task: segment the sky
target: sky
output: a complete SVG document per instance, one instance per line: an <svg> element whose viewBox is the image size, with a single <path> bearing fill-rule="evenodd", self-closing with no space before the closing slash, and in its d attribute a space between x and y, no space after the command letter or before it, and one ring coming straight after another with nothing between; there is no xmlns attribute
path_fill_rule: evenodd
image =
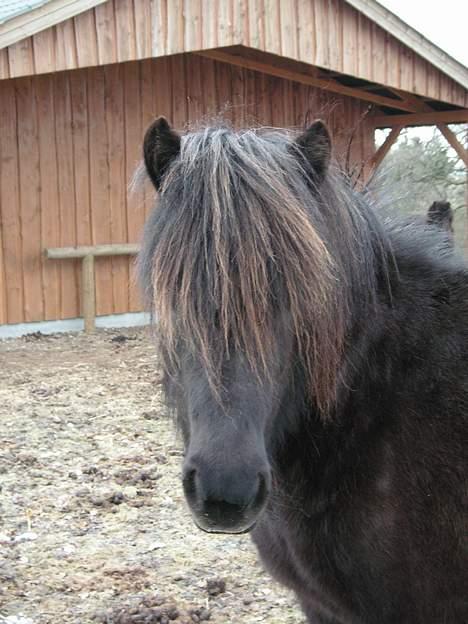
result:
<svg viewBox="0 0 468 624"><path fill-rule="evenodd" d="M377 0L384 6L410 25L457 60L468 66L468 0Z"/></svg>

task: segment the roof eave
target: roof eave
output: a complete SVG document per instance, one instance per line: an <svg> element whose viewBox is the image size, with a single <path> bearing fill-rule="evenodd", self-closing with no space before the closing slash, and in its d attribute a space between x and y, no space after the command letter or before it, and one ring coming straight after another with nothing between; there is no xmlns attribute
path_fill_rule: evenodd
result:
<svg viewBox="0 0 468 624"><path fill-rule="evenodd" d="M350 5L415 52L466 89L468 89L468 68L448 54L375 0L344 0Z"/></svg>

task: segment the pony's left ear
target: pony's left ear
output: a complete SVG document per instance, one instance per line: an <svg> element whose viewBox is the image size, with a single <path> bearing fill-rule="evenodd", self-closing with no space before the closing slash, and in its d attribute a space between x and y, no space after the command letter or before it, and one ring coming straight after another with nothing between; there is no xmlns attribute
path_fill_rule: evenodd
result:
<svg viewBox="0 0 468 624"><path fill-rule="evenodd" d="M327 127L323 121L317 120L301 135L296 140L297 146L311 166L313 171L319 180L323 179L327 171L330 162L332 145L330 134Z"/></svg>
<svg viewBox="0 0 468 624"><path fill-rule="evenodd" d="M179 154L181 141L180 136L172 129L167 121L164 117L159 117L150 125L145 134L143 148L144 160L147 172L157 190L160 189L162 177L173 159Z"/></svg>

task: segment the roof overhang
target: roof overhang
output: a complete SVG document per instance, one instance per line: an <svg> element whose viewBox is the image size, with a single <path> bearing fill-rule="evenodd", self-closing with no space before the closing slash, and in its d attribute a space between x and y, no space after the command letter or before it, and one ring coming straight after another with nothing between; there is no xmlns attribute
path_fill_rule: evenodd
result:
<svg viewBox="0 0 468 624"><path fill-rule="evenodd" d="M423 58L468 90L468 68L448 54L375 0L344 0L350 5L397 39Z"/></svg>
<svg viewBox="0 0 468 624"><path fill-rule="evenodd" d="M368 120L376 127L414 126L453 123L468 123L468 109L451 104L429 99L352 76L334 72L265 52L243 46L231 46L217 49L199 51L199 55L218 61L318 88L337 94L355 98L368 102L373 106Z"/></svg>

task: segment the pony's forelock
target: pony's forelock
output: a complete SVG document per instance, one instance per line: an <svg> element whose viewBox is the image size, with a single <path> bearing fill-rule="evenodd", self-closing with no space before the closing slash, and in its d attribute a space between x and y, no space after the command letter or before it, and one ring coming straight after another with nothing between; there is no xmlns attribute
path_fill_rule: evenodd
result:
<svg viewBox="0 0 468 624"><path fill-rule="evenodd" d="M257 129L235 132L225 127L212 127L183 136L180 156L170 166L163 180L159 204L145 231L147 239L140 262L143 281L147 286L158 323L163 364L168 370L178 366L177 340L183 339L187 349L201 359L215 390L221 382L221 365L231 351L242 352L255 374L268 375L274 326L280 312L287 308L292 330L306 373L308 387L318 407L326 413L335 399L344 342L348 300L343 295L342 258L331 256L323 235L326 229L324 212L330 208L330 197L324 198L321 190L314 187L313 177L290 135L284 132ZM332 196L333 209L339 211L344 200L338 193ZM347 222L336 218L342 228ZM348 235L337 231L334 236Z"/></svg>

